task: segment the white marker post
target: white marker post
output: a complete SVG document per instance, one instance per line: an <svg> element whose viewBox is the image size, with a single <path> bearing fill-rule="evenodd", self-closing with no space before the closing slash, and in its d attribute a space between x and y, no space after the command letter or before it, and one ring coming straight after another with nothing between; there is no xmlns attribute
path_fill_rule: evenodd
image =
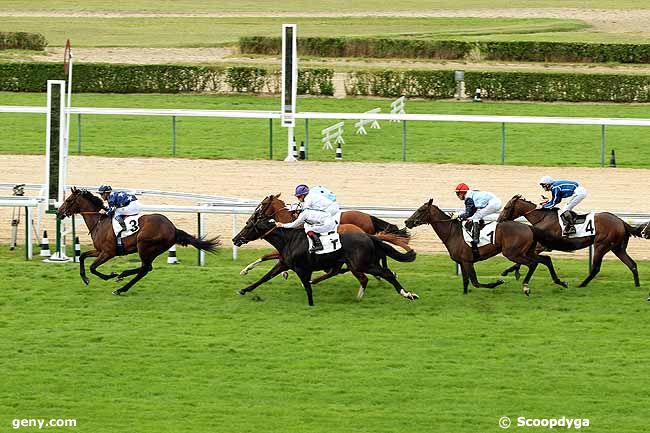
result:
<svg viewBox="0 0 650 433"><path fill-rule="evenodd" d="M287 156L283 161L296 161L293 152L294 135L296 104L298 72L297 67L297 36L295 24L282 24L282 81L281 104L281 121L282 127L288 128L288 147Z"/></svg>

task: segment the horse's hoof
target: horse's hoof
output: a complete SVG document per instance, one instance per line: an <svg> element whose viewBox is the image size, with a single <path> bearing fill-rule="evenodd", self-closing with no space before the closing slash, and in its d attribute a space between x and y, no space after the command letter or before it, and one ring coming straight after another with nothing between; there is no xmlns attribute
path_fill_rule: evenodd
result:
<svg viewBox="0 0 650 433"><path fill-rule="evenodd" d="M123 276L119 275L116 277L116 281L118 281L118 282L123 280L124 278Z"/></svg>
<svg viewBox="0 0 650 433"><path fill-rule="evenodd" d="M500 276L507 276L509 274L508 270L505 270L501 272Z"/></svg>
<svg viewBox="0 0 650 433"><path fill-rule="evenodd" d="M238 290L237 289L236 293L243 296L247 293L242 289Z"/></svg>
<svg viewBox="0 0 650 433"><path fill-rule="evenodd" d="M119 276L120 274L116 272L110 272L112 273L108 276L111 278L115 278Z"/></svg>
<svg viewBox="0 0 650 433"><path fill-rule="evenodd" d="M523 288L523 292L526 296L530 296L530 291L529 287L525 287Z"/></svg>
<svg viewBox="0 0 650 433"><path fill-rule="evenodd" d="M504 284L505 281L500 279L496 281L496 285L499 285Z"/></svg>
<svg viewBox="0 0 650 433"><path fill-rule="evenodd" d="M112 294L116 296L121 296L121 292L119 290L115 290L111 292L113 293Z"/></svg>
<svg viewBox="0 0 650 433"><path fill-rule="evenodd" d="M568 282L562 281L561 280L559 284L564 288L568 288L569 286Z"/></svg>
<svg viewBox="0 0 650 433"><path fill-rule="evenodd" d="M409 299L414 300L418 300L419 298L419 297L416 293L410 292L410 296Z"/></svg>
<svg viewBox="0 0 650 433"><path fill-rule="evenodd" d="M244 269L241 272L240 270L240 275L242 275L243 276L248 274L248 270Z"/></svg>
<svg viewBox="0 0 650 433"><path fill-rule="evenodd" d="M81 278L85 285L88 286L89 284L89 279L84 275L82 275Z"/></svg>
<svg viewBox="0 0 650 433"><path fill-rule="evenodd" d="M288 279L289 275L290 274L286 271L285 270L282 274L283 278L286 280Z"/></svg>

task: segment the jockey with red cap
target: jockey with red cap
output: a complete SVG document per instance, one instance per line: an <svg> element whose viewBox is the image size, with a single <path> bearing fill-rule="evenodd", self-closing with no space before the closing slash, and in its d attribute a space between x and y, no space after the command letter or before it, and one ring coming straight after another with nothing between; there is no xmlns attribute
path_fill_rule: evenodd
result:
<svg viewBox="0 0 650 433"><path fill-rule="evenodd" d="M338 224L337 217L340 212L339 206L336 200L336 196L326 188L321 186L315 186L310 189L307 185L301 184L295 188L295 195L299 200L301 205L302 211L296 220L290 223L276 223L277 227L294 228L303 223L307 235L311 238L313 246L310 252L321 251L323 247L318 234L325 234L335 231Z"/></svg>
<svg viewBox="0 0 650 433"><path fill-rule="evenodd" d="M465 207L465 211L459 215L452 215L453 218L457 218L461 221L468 220L472 222L472 248L475 255L478 255L478 245L480 233L480 222L488 215L499 212L502 204L500 199L493 194L489 192L474 190L470 190L469 186L464 183L459 183L455 189L455 193L460 200L464 201Z"/></svg>

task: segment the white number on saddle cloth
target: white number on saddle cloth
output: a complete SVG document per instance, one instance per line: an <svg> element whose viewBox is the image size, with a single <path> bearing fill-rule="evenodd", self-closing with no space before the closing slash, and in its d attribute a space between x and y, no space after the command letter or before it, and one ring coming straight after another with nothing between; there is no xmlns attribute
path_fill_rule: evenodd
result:
<svg viewBox="0 0 650 433"><path fill-rule="evenodd" d="M497 223L494 221L487 224L481 229L480 233L478 247L494 243L494 235L496 228ZM468 232L464 227L462 231L464 239L467 245L471 246L472 239L471 232Z"/></svg>
<svg viewBox="0 0 650 433"><path fill-rule="evenodd" d="M326 254L331 253L337 251L341 249L341 243L340 238L338 233L334 232L335 233L320 235L320 239L323 246L323 250L315 252L317 254ZM309 245L310 250L313 245L311 238L308 237Z"/></svg>
<svg viewBox="0 0 650 433"><path fill-rule="evenodd" d="M121 233L120 237L123 238L129 237L139 231L140 227L139 222L139 215L131 215L125 217L124 220L127 228ZM121 225L113 218L112 222L114 230L116 237L122 229Z"/></svg>
<svg viewBox="0 0 650 433"><path fill-rule="evenodd" d="M594 220L595 214L593 212L586 215L585 221L575 225L576 233L568 236L570 238L584 237L593 236L596 234L595 229L595 224ZM561 231L564 232L564 223L560 215L560 211L558 211L558 219Z"/></svg>

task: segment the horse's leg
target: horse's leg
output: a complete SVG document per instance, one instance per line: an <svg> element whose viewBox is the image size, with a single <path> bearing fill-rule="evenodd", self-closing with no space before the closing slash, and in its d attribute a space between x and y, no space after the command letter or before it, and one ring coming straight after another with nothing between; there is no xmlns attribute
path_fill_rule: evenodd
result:
<svg viewBox="0 0 650 433"><path fill-rule="evenodd" d="M414 292L407 291L399 282L393 273L393 272L385 268L379 264L372 264L366 269L364 269L365 273L368 273L375 276L383 278L391 284L399 295L408 299L411 300L419 299L419 296Z"/></svg>
<svg viewBox="0 0 650 433"><path fill-rule="evenodd" d="M473 263L469 263L468 270L468 275L471 281L473 286L479 288L494 288L504 283L504 280L497 280L491 283L479 283L476 272Z"/></svg>
<svg viewBox="0 0 650 433"><path fill-rule="evenodd" d="M521 265L517 263L503 271L500 275L502 276L506 276L510 273L514 271L516 280L520 279L520 271Z"/></svg>
<svg viewBox="0 0 650 433"><path fill-rule="evenodd" d="M243 289L238 290L237 293L241 295L245 295L247 293L252 291L262 284L268 281L284 271L288 270L290 268L282 261L280 261L259 280Z"/></svg>
<svg viewBox="0 0 650 433"><path fill-rule="evenodd" d="M247 275L250 270L251 270L261 263L265 261L272 260L280 260L281 257L279 252L276 251L271 253L264 255L248 265L240 271L240 275Z"/></svg>
<svg viewBox="0 0 650 433"><path fill-rule="evenodd" d="M635 287L640 287L639 275L638 274L637 266L635 262L628 254L625 248L621 246L621 248L614 249L612 250L615 255L629 268L633 275L634 279Z"/></svg>
<svg viewBox="0 0 650 433"><path fill-rule="evenodd" d="M357 299L360 300L363 298L368 283L368 279L366 275L364 273L358 272L353 272L354 276L356 277L360 284L357 295Z"/></svg>
<svg viewBox="0 0 650 433"><path fill-rule="evenodd" d="M467 295L469 291L468 287L469 285L469 274L467 268L469 264L471 267L471 263L467 262L455 262L460 265L461 269L461 273L463 281L463 292L466 296Z"/></svg>
<svg viewBox="0 0 650 433"><path fill-rule="evenodd" d="M99 254L97 250L91 250L85 252L81 254L79 258L80 270L80 276L85 285L89 285L89 280L86 275L85 267L84 262L87 257L97 257Z"/></svg>
<svg viewBox="0 0 650 433"><path fill-rule="evenodd" d="M116 280L119 281L128 276L136 274L139 272L140 268L132 268L134 269L129 269L121 272L117 277Z"/></svg>
<svg viewBox="0 0 650 433"><path fill-rule="evenodd" d="M544 255L537 255L537 259L539 263L541 263L547 267L554 283L566 288L568 287L568 283L560 279L555 270L551 257Z"/></svg>
<svg viewBox="0 0 650 433"><path fill-rule="evenodd" d="M141 267L136 269L137 275L126 283L124 286L112 292L113 294L118 296L122 293L126 292L141 279L148 273L153 269L150 259L145 262L143 258L143 262Z"/></svg>
<svg viewBox="0 0 650 433"><path fill-rule="evenodd" d="M586 287L589 282L599 273L603 258L606 253L610 250L610 246L606 246L604 241L594 248L594 252L591 272L589 274L586 278L578 287Z"/></svg>
<svg viewBox="0 0 650 433"><path fill-rule="evenodd" d="M108 280L117 277L119 274L113 271L110 275L104 274L98 271L97 268L115 256L111 255L104 252L100 252L96 260L91 264L90 268L90 272L104 280Z"/></svg>
<svg viewBox="0 0 650 433"><path fill-rule="evenodd" d="M309 306L314 306L311 282L310 283L312 271L300 268L294 270L300 279L306 292Z"/></svg>
<svg viewBox="0 0 650 433"><path fill-rule="evenodd" d="M343 274L349 271L349 268L343 269L342 268L343 264L340 264L330 269L327 273L316 278L311 280L311 282L312 286L317 284L332 277L336 275Z"/></svg>

